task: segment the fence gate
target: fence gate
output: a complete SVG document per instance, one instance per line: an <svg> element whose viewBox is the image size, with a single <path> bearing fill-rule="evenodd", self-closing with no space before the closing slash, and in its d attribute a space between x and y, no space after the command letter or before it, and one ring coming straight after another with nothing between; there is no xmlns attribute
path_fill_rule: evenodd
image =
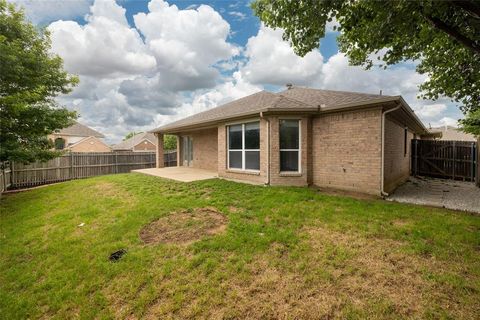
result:
<svg viewBox="0 0 480 320"><path fill-rule="evenodd" d="M459 141L423 140L414 139L412 142L412 174L467 181L474 181L477 174L477 142Z"/></svg>

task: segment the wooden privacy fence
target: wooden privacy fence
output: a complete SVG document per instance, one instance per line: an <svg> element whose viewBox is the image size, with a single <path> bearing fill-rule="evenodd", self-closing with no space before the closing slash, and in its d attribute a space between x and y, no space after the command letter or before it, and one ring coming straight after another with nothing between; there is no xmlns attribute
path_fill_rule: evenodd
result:
<svg viewBox="0 0 480 320"><path fill-rule="evenodd" d="M424 140L413 139L412 142L412 174L468 181L474 181L477 174L477 149L478 147L476 142L460 141Z"/></svg>
<svg viewBox="0 0 480 320"><path fill-rule="evenodd" d="M11 183L11 175L10 162L3 162L5 163L0 163L0 193L6 190L10 187Z"/></svg>
<svg viewBox="0 0 480 320"><path fill-rule="evenodd" d="M75 179L109 174L126 173L136 169L153 168L156 164L156 156L155 152L108 152L106 153L69 153L45 162L36 162L29 164L18 163L16 162L4 163L4 167L1 171L0 180L3 180L3 191L9 188L21 188ZM171 151L164 154L164 166L176 166L176 151Z"/></svg>

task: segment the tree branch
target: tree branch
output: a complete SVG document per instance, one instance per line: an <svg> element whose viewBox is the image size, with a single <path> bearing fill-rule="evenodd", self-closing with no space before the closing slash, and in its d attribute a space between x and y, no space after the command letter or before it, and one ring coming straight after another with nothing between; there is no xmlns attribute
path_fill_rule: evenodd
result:
<svg viewBox="0 0 480 320"><path fill-rule="evenodd" d="M475 2L466 0L458 0L454 1L451 1L449 2L456 6L461 8L469 13L473 16L478 19L480 19L480 6L478 6Z"/></svg>
<svg viewBox="0 0 480 320"><path fill-rule="evenodd" d="M426 15L424 16L433 26L439 30L444 32L450 36L450 37L459 42L466 47L470 49L475 53L480 54L480 46L478 45L472 40L468 38L462 34L457 30L448 25L444 22L437 18Z"/></svg>

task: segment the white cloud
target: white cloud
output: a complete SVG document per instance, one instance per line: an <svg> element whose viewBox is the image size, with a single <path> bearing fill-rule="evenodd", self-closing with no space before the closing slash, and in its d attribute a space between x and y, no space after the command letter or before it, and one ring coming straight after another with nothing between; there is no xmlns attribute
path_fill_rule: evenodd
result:
<svg viewBox="0 0 480 320"><path fill-rule="evenodd" d="M450 117L443 117L439 119L439 120L431 122L430 125L433 127L449 126L458 127L458 120Z"/></svg>
<svg viewBox="0 0 480 320"><path fill-rule="evenodd" d="M175 5L171 5L161 0L152 0L149 4L149 13L139 13L134 16L135 25L145 37L146 44L156 59L160 76L159 83L162 87L177 91L182 90L191 90L215 86L215 80L219 75L218 70L211 66L219 61L228 59L239 53L239 49L226 41L230 30L229 24L210 6L202 5L195 10L179 10Z"/></svg>
<svg viewBox="0 0 480 320"><path fill-rule="evenodd" d="M136 30L129 27L125 17L125 9L117 5L114 0L95 2L91 9L91 13L86 19L88 23L82 26L73 21L57 21L50 24L48 28L52 35L52 51L60 55L64 60L66 69L73 73L82 75L104 77L116 77L123 75L139 74L153 69L156 65L156 61L153 55L148 52L140 36Z"/></svg>
<svg viewBox="0 0 480 320"><path fill-rule="evenodd" d="M245 79L256 84L265 84L284 85L287 83L293 83L297 85L310 85L315 82L322 69L323 58L319 51L315 50L309 53L304 57L297 56L287 42L283 41L282 36L283 31L280 29L274 30L268 27L262 25L257 35L249 39L245 51L245 55L249 60L241 70Z"/></svg>
<svg viewBox="0 0 480 320"><path fill-rule="evenodd" d="M240 52L239 48L227 42L230 26L218 13L209 6L201 5L197 9L182 10L161 0L152 0L149 4L149 12L134 15L135 28L129 26L125 14L125 10L113 0L97 0L91 7L84 26L72 21L55 21L48 27L52 34L52 51L63 57L67 71L80 75L80 85L69 95L59 98L60 102L79 112L83 122L105 133L109 141L118 140L129 131L144 131L158 125L162 119L171 119L178 114L186 115L214 104L228 98L230 89L232 97L239 97L240 92L249 92L252 87L241 79L222 80L218 68L235 68L236 64L232 58ZM206 88L215 88L207 93ZM183 91L193 91L187 95Z"/></svg>
<svg viewBox="0 0 480 320"><path fill-rule="evenodd" d="M321 88L336 90L354 91L378 94L382 90L383 95L401 95L411 103L415 101L418 93L418 85L425 81L426 77L415 72L415 70L407 66L399 66L385 70L378 68L374 68L367 70L357 66L350 66L347 57L341 53L337 53L324 63L318 83Z"/></svg>
<svg viewBox="0 0 480 320"><path fill-rule="evenodd" d="M25 9L26 15L31 22L35 24L44 24L55 20L64 19L72 19L82 17L89 12L89 7L94 0L57 1L47 0L9 0L9 2L13 2Z"/></svg>
<svg viewBox="0 0 480 320"><path fill-rule="evenodd" d="M228 13L228 14L236 18L237 21L241 21L246 19L247 17L248 16L244 13L237 11L231 11L229 12Z"/></svg>
<svg viewBox="0 0 480 320"><path fill-rule="evenodd" d="M447 110L447 106L444 104L433 104L429 105L424 105L416 110L416 114L421 117L424 118L432 118L437 117L442 114Z"/></svg>
<svg viewBox="0 0 480 320"><path fill-rule="evenodd" d="M155 121L157 126L163 125L190 115L207 110L226 103L246 96L262 90L262 86L251 84L243 78L241 73L237 71L233 73L232 77L223 82L212 89L194 93L190 100L183 103L177 114L173 115L166 115L158 114Z"/></svg>
<svg viewBox="0 0 480 320"><path fill-rule="evenodd" d="M336 18L332 18L332 21L326 23L325 30L326 33L337 32L338 32L338 27L340 26ZM335 30L336 28L337 30Z"/></svg>

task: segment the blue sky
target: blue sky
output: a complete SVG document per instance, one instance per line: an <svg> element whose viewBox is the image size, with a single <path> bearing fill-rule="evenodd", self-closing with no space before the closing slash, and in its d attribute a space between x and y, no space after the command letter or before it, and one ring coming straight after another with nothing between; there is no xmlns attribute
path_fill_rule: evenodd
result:
<svg viewBox="0 0 480 320"><path fill-rule="evenodd" d="M80 121L103 132L109 142L117 142L129 131L143 131L264 89L274 91L281 90L287 82L316 88L377 93L381 90L387 95L402 95L425 123L434 125L453 124L462 116L457 107L447 99L436 101L425 101L415 98L419 94L417 86L427 78L414 72L415 63L400 64L387 70L376 69L368 71L348 65L348 59L339 52L336 42L338 34L329 27L320 47L302 58L295 55L289 45L282 40L282 30L273 30L262 25L249 6L249 1L180 1L102 0L39 1L15 0L25 7L27 15L33 23L48 28L52 34L52 51L63 58L66 70L79 75L81 83L72 94L58 98L61 103L81 113Z"/></svg>

